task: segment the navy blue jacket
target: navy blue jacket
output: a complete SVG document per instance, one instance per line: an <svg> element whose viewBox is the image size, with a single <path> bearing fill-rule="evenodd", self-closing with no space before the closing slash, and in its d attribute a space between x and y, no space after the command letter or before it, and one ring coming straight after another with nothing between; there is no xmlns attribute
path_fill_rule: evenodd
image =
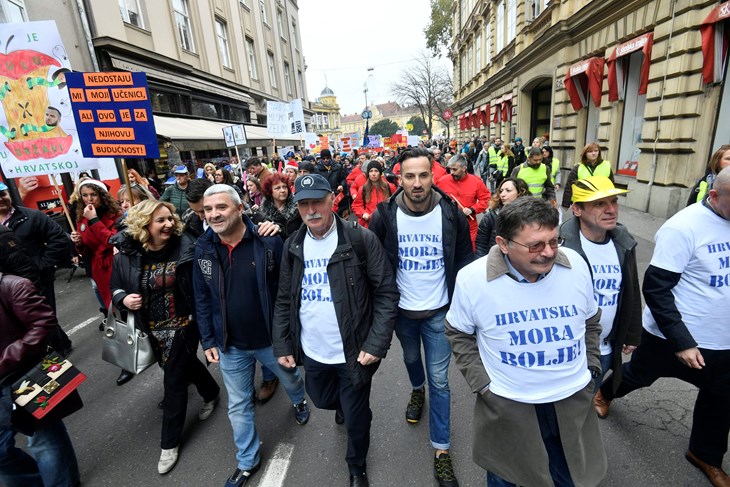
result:
<svg viewBox="0 0 730 487"><path fill-rule="evenodd" d="M195 251L195 264L193 270L193 280L196 316L201 338L201 343L204 350L216 347L225 353L228 343L227 327L230 326L224 313L226 308L226 299L253 299L253 296L224 296L225 290L223 269L215 246L220 245L220 238L210 228L197 240ZM258 235L258 227L244 214L243 219L247 232L253 236L254 254L258 285L258 296L265 322L260 325L265 326L270 337L271 335L274 302L278 288L279 268L283 247L283 242L280 237L262 237Z"/></svg>

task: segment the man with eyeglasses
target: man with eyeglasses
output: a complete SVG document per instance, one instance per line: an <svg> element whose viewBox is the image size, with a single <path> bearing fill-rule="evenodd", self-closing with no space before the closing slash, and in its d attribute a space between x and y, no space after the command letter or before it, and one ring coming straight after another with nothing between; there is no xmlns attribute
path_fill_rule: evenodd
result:
<svg viewBox="0 0 730 487"><path fill-rule="evenodd" d="M718 174L713 187L701 203L688 206L665 222L656 234L654 253L643 280L643 292L646 304L643 314L643 332L640 344L629 362L622 366L623 380L616 391L604 383L596 396L597 411L607 417L611 400L624 396L637 389L650 386L660 377L673 377L695 385L699 390L694 408L691 432L685 458L706 475L712 485L718 487L730 487L730 476L721 468L727 451L730 428L730 330L728 323L730 310L730 168L725 168Z"/></svg>
<svg viewBox="0 0 730 487"><path fill-rule="evenodd" d="M594 298L593 283L588 265L575 250L560 248L562 241L558 234L558 211L540 198L520 198L502 209L498 217L497 243L486 256L463 268L458 274L453 298L446 320L446 335L451 343L456 363L476 396L474 412L473 457L475 462L487 471L487 485L499 487L521 485L597 485L606 474L607 463L596 416L592 408L593 379L600 374L599 343L601 313Z"/></svg>
<svg viewBox="0 0 730 487"><path fill-rule="evenodd" d="M611 180L604 176L591 176L572 184L572 209L574 216L561 225L560 234L565 240L565 246L578 252L590 266L594 285L594 296L602 311L600 343L601 361L601 374L596 380L595 388L600 387L607 370L613 370L609 385L615 392L621 381L622 354L631 354L639 343L641 335L641 302L636 255L636 242L626 228L617 222L619 211L618 195L628 191L616 188Z"/></svg>
<svg viewBox="0 0 730 487"><path fill-rule="evenodd" d="M450 176L444 176L437 182L437 186L455 201L468 220L471 241L474 250L478 226L477 216L486 210L490 201L491 195L481 178L467 172L467 159L462 153L450 159L447 166Z"/></svg>

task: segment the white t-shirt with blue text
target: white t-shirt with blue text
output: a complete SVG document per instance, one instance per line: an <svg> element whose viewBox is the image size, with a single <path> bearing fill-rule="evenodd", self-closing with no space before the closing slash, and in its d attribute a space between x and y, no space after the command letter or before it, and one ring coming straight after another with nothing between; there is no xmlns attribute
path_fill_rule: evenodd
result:
<svg viewBox="0 0 730 487"><path fill-rule="evenodd" d="M594 288L594 296L598 305L602 309L601 321L602 331L600 337L600 350L602 355L612 354L612 347L607 339L612 330L618 307L618 301L622 283L622 274L618 255L614 243L610 240L602 244L592 242L580 233L581 246L591 266Z"/></svg>
<svg viewBox="0 0 730 487"><path fill-rule="evenodd" d="M410 216L398 208L397 213L398 243L398 266L396 274L396 280L400 295L399 308L411 311L425 311L438 309L448 304L448 289L445 277L445 264L443 247L442 212L439 204L430 213L420 216Z"/></svg>
<svg viewBox="0 0 730 487"><path fill-rule="evenodd" d="M490 390L496 395L524 403L544 403L557 401L570 396L586 386L592 379L588 368L585 341L586 321L599 311L593 293L593 285L587 263L574 250L563 248L562 252L569 258L572 269L557 264L539 281L532 283L518 282L506 274L487 282L487 256L480 258L462 269L457 276L455 292L446 319L451 326L467 334L476 334L480 358L491 379Z"/></svg>
<svg viewBox="0 0 730 487"><path fill-rule="evenodd" d="M686 327L700 348L715 350L730 350L730 221L723 219L701 203L696 203L675 214L660 228L655 237L656 245L650 265L675 273L681 273L680 281L672 290L677 308ZM649 307L645 306L643 317L643 326L648 332L663 338Z"/></svg>
<svg viewBox="0 0 730 487"><path fill-rule="evenodd" d="M301 325L301 342L304 353L315 361L326 364L338 364L345 363L344 348L332 297L327 267L329 261L337 246L338 240L338 233L334 231L321 240L313 239L307 231L303 245L304 270L301 293L300 319Z"/></svg>

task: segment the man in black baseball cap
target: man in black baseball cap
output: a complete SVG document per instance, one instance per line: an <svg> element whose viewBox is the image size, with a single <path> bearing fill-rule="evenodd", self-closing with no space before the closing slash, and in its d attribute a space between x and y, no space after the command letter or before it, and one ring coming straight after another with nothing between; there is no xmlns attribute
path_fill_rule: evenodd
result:
<svg viewBox="0 0 730 487"><path fill-rule="evenodd" d="M369 447L372 416L369 401L372 377L389 347L397 315L398 293L394 275L381 244L373 233L359 225L344 221L333 213L334 194L328 180L320 174L307 174L296 179L294 198L304 225L289 238L284 245L273 324L273 349L280 365L292 369L299 365L304 365L307 394L318 409L336 410L334 422L345 425L348 435L346 459L350 476L350 486L361 487L369 486L366 470L366 459Z"/></svg>

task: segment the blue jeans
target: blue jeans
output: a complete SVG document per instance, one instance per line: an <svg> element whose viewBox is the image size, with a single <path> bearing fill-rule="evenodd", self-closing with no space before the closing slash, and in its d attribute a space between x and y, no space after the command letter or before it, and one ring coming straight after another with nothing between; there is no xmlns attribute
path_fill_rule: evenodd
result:
<svg viewBox="0 0 730 487"><path fill-rule="evenodd" d="M15 432L11 426L12 402L10 386L0 388L0 484L9 487L27 487L41 485L48 487L71 487L78 483L80 478L75 452L62 420L43 423L32 436L28 438L27 449L31 455L15 446Z"/></svg>
<svg viewBox="0 0 730 487"><path fill-rule="evenodd" d="M402 347L404 361L412 388L417 389L423 387L426 382L426 371L428 378L430 439L433 448L448 450L450 446L450 390L448 380L448 371L451 355L451 347L444 334L446 311L441 311L429 318L417 320L408 318L399 312L395 330ZM425 372L421 356L421 342L423 346L426 366Z"/></svg>
<svg viewBox="0 0 730 487"><path fill-rule="evenodd" d="M612 369L612 365L613 353L608 353L610 354L600 356L601 373L595 380L595 384L594 393L597 393L600 387L607 372Z"/></svg>
<svg viewBox="0 0 730 487"><path fill-rule="evenodd" d="M287 393L293 404L300 404L304 399L304 382L297 368L291 369L286 369L280 366L275 358L271 347L253 350L245 350L230 346L225 352L220 351L220 367L229 398L228 407L228 413L233 432L235 446L236 444L238 468L248 471L260 463L259 448L259 439L255 426L255 418L253 397L255 368L257 360L276 374Z"/></svg>

